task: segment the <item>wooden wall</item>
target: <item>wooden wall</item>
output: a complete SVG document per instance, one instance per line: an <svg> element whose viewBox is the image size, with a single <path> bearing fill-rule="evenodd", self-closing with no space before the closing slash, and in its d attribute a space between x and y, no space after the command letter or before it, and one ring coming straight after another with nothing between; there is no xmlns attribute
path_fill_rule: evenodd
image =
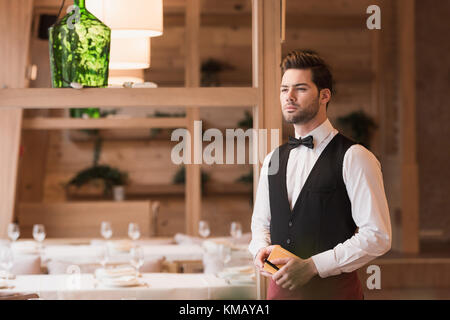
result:
<svg viewBox="0 0 450 320"><path fill-rule="evenodd" d="M416 85L417 89L417 118L418 150L420 189L420 225L423 232L423 237L432 240L450 241L450 199L448 195L450 188L450 170L448 166L450 162L450 142L446 137L450 137L450 112L448 106L448 89L450 85L450 59L448 54L450 46L448 41L442 41L442 36L448 34L449 28L447 21L446 14L450 9L450 1L435 2L428 0L416 2L416 14L417 18L416 33L417 77Z"/></svg>

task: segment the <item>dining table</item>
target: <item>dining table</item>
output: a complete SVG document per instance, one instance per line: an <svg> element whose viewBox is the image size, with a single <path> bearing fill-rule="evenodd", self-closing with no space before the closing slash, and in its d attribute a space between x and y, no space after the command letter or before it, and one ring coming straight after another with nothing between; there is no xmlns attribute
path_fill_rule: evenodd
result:
<svg viewBox="0 0 450 320"><path fill-rule="evenodd" d="M93 274L75 274L68 274L48 275L44 274L36 275L18 275L13 279L8 280L0 289L0 294L14 294L37 293L40 299L45 300L239 300L243 299L248 300L256 299L256 284L252 282L233 282L228 279L221 278L216 274L162 273L143 273L137 278L139 283L131 286L121 286L105 284Z"/></svg>

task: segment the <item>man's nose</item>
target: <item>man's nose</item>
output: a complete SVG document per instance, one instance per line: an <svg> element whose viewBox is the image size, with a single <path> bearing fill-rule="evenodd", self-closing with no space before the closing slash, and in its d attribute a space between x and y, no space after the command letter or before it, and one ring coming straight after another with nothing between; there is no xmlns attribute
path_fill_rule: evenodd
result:
<svg viewBox="0 0 450 320"><path fill-rule="evenodd" d="M296 98L294 94L294 90L292 88L288 90L288 93L286 99L287 101L291 102L296 100Z"/></svg>

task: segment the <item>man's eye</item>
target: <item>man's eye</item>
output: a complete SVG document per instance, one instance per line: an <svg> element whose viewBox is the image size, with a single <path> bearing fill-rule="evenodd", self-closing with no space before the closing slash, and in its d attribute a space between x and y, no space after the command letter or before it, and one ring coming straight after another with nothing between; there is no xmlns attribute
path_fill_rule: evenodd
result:
<svg viewBox="0 0 450 320"><path fill-rule="evenodd" d="M302 91L306 91L306 89L304 88L297 88L297 90Z"/></svg>
<svg viewBox="0 0 450 320"><path fill-rule="evenodd" d="M285 89L281 89L281 92L287 92L289 90Z"/></svg>

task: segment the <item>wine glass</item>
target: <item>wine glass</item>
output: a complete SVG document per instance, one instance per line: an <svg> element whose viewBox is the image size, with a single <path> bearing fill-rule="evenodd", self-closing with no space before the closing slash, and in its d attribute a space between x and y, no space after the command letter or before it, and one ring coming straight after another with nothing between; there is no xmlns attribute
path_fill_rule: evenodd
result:
<svg viewBox="0 0 450 320"><path fill-rule="evenodd" d="M44 240L46 236L45 228L44 225L40 224L35 224L33 227L33 232L32 230L34 240L38 242L38 250L41 257L42 259L42 252L43 248L42 243Z"/></svg>
<svg viewBox="0 0 450 320"><path fill-rule="evenodd" d="M226 267L227 263L231 261L231 257L232 251L231 247L223 244L219 246L219 251L221 258L222 259L224 268Z"/></svg>
<svg viewBox="0 0 450 320"><path fill-rule="evenodd" d="M230 233L234 240L236 240L242 236L242 227L241 223L233 221L231 224L230 231Z"/></svg>
<svg viewBox="0 0 450 320"><path fill-rule="evenodd" d="M46 234L44 225L40 224L35 224L33 227L33 238L38 242L40 243L45 240Z"/></svg>
<svg viewBox="0 0 450 320"><path fill-rule="evenodd" d="M3 246L5 247L0 248L0 267L5 270L7 275L7 279L9 279L14 260L12 250L7 246Z"/></svg>
<svg viewBox="0 0 450 320"><path fill-rule="evenodd" d="M140 229L138 224L136 223L129 223L128 230L128 235L132 240L136 240L139 239L140 235Z"/></svg>
<svg viewBox="0 0 450 320"><path fill-rule="evenodd" d="M17 240L19 238L20 234L20 230L18 224L14 223L10 223L8 226L8 236L11 240L13 242Z"/></svg>
<svg viewBox="0 0 450 320"><path fill-rule="evenodd" d="M101 224L101 234L105 240L106 240L112 237L113 232L111 223L106 221L103 221Z"/></svg>
<svg viewBox="0 0 450 320"><path fill-rule="evenodd" d="M199 231L198 231L201 237L206 238L210 235L210 230L209 225L207 221L202 220L200 221L199 222Z"/></svg>
<svg viewBox="0 0 450 320"><path fill-rule="evenodd" d="M135 246L130 250L131 258L130 262L132 266L136 269L136 274L139 275L139 269L144 263L144 253L142 247L138 246Z"/></svg>
<svg viewBox="0 0 450 320"><path fill-rule="evenodd" d="M107 264L109 261L109 249L107 245L106 244L102 246L101 245L100 252L100 264L101 264L103 269L106 269Z"/></svg>

